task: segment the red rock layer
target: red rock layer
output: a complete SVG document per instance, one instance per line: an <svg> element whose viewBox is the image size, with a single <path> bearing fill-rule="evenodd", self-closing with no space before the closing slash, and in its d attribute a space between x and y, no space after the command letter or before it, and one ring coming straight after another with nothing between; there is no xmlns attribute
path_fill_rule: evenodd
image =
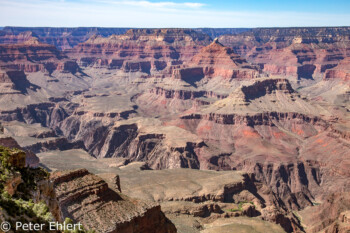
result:
<svg viewBox="0 0 350 233"><path fill-rule="evenodd" d="M328 69L325 73L324 79L327 80L337 80L350 81L350 57L348 57L343 60L335 67L331 69Z"/></svg>
<svg viewBox="0 0 350 233"><path fill-rule="evenodd" d="M237 78L238 79L251 79L257 77L259 74L257 67L249 65L246 60L242 58L238 55L234 53L232 49L224 46L217 41L219 40L216 40L208 46L204 47L200 52L194 56L188 64L191 67L202 67L204 76L211 78L216 77L223 77L229 79ZM186 72L199 72L195 69L191 68L191 70L186 69L181 71L180 74L183 78L186 76Z"/></svg>
<svg viewBox="0 0 350 233"><path fill-rule="evenodd" d="M198 52L200 48L210 43L210 37L204 34L196 32L190 29L131 29L123 35L113 35L107 38L104 38L96 36L92 37L87 41L78 45L73 49L69 51L69 55L78 59L79 64L86 66L92 65L96 67L122 68L126 71L146 71L150 70L157 71L162 70L175 63L181 63L189 60ZM131 65L133 68L129 69Z"/></svg>
<svg viewBox="0 0 350 233"><path fill-rule="evenodd" d="M76 73L79 69L78 65L74 61L69 59L61 52L57 50L54 46L42 43L37 40L37 38L31 38L31 39L20 44L4 44L0 45L0 66L3 68L18 70L21 70L27 72L39 72L37 71L47 72L51 73L56 70L63 72L67 72Z"/></svg>
<svg viewBox="0 0 350 233"><path fill-rule="evenodd" d="M28 40L29 40L33 37L33 33L29 31L22 32L16 35L15 34L3 31L0 31L0 44L14 44L23 43Z"/></svg>
<svg viewBox="0 0 350 233"><path fill-rule="evenodd" d="M220 37L220 42L227 46L231 47L236 52L244 57L250 62L261 65L263 70L273 75L285 75L308 79L322 75L328 69L335 67L341 60L350 55L349 52L350 45L349 30L348 26L343 28L305 28L257 29L237 35L225 35Z"/></svg>

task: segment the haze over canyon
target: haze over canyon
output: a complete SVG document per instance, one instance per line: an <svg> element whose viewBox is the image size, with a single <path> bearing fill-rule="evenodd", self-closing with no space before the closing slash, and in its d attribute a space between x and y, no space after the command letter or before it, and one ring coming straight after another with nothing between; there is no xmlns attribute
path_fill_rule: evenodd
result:
<svg viewBox="0 0 350 233"><path fill-rule="evenodd" d="M5 27L0 30L0 129L1 177L0 220L9 222L13 226L16 221L46 223L52 221L82 223L85 232L92 230L103 233L155 233L271 232L350 233L350 27L240 28L164 28L158 29L85 27L81 28L19 27Z"/></svg>

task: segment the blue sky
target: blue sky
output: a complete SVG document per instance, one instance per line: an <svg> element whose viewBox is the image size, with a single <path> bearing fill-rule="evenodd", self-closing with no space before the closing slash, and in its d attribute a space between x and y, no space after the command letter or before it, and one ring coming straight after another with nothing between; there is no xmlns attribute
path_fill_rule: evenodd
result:
<svg viewBox="0 0 350 233"><path fill-rule="evenodd" d="M89 26L112 27L277 27L300 26L350 26L350 0L295 0L291 1L281 0L224 0L220 1L210 0L168 0L164 1L158 0L0 0L0 26L45 26L66 27Z"/></svg>

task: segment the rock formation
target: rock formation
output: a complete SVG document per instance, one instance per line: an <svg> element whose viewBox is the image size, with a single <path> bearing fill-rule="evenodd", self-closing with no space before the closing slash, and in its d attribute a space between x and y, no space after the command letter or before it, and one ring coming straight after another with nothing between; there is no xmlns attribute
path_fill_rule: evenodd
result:
<svg viewBox="0 0 350 233"><path fill-rule="evenodd" d="M104 37L108 37L112 35L119 35L123 34L129 30L129 28L106 28L90 27L68 28L60 28L38 27L12 27L6 26L0 30L0 44L7 44L20 43L26 41L31 36L38 37L41 42L54 45L61 50L66 50L72 48L80 43L84 42L94 35L100 35ZM225 34L236 34L250 30L247 28L195 28L194 31L206 34L213 38L215 38Z"/></svg>
<svg viewBox="0 0 350 233"><path fill-rule="evenodd" d="M19 154L18 153L18 158L14 159L17 160L11 164L13 165L20 168L26 166L36 168L34 167L38 167L39 163L39 159L33 152L28 150L24 150L24 152ZM2 135L0 135L0 146L11 148L15 148L21 150L24 148L20 147L16 140L11 137L5 137Z"/></svg>
<svg viewBox="0 0 350 233"><path fill-rule="evenodd" d="M99 177L90 173L84 169L69 171L58 171L51 174L49 181L43 181L39 183L39 197L47 202L48 206L52 209L52 213L56 220L61 221L68 217L75 222L80 222L85 228L94 230L97 232L146 232L169 233L176 232L176 228L164 215L160 210L160 206L153 203L144 202L130 198L109 188L106 182Z"/></svg>
<svg viewBox="0 0 350 233"><path fill-rule="evenodd" d="M21 148L37 153L43 166L53 171L85 167L90 171L76 170L65 173L55 173L52 180L52 194L57 193L55 216L68 216L76 221L84 221L88 227L107 221L104 214L108 217L112 231L124 227L130 227L130 221L150 232L144 222L146 216L156 220L161 230L167 223L158 206L131 199L136 198L158 202L180 232L190 230L194 232L224 230L225 226L236 227L250 223L273 228L275 232L322 231L346 231L348 222L348 209L345 197L350 190L349 175L349 118L350 100L348 38L348 27L326 28L253 29L231 35L224 35L213 41L199 30L185 29L134 29L115 35L96 35L83 42L92 29L41 29L31 35L18 30L0 37L19 44L0 44L0 120L4 122L1 128L5 142L16 140ZM45 39L54 38L62 49L71 46L62 41L64 30L69 38L75 37L71 44L80 43L73 48L61 52L52 45L41 43ZM121 176L122 191L132 198L124 197L118 189L116 174ZM125 204L125 216L118 215L119 204ZM126 226L118 224L129 216L127 210L133 216ZM100 173L109 185L89 172ZM88 204L79 209L75 199ZM237 182L232 180L238 173L243 174ZM86 216L84 210L91 210L94 215ZM63 190L65 186L72 188L70 193ZM191 169L219 171L187 171ZM182 186L175 184L179 179ZM38 165L39 160L30 163ZM331 210L327 216L324 210Z"/></svg>
<svg viewBox="0 0 350 233"><path fill-rule="evenodd" d="M350 58L348 57L341 61L340 61L338 65L333 68L329 69L326 70L324 78L326 80L341 80L346 82L350 81Z"/></svg>
<svg viewBox="0 0 350 233"><path fill-rule="evenodd" d="M79 68L75 62L69 59L52 45L46 44L39 42L37 38L33 37L32 38L20 44L4 44L0 45L0 67L9 69L20 70L27 72L36 72L41 71L46 72L50 74L56 70L63 72L67 72L74 73L78 72Z"/></svg>
<svg viewBox="0 0 350 233"><path fill-rule="evenodd" d="M86 232L86 228L99 232L149 232L168 233L177 232L175 227L165 216L158 205L152 202L147 202L130 198L120 192L120 187L119 176L115 180L119 192L109 188L106 182L99 177L90 173L85 169L69 171L57 171L51 174L49 178L47 173L40 168L25 168L26 157L26 153L20 149L4 147L3 145L14 147L18 147L17 142L10 138L1 139L0 157L1 159L0 171L1 175L0 186L1 195L0 198L0 219L11 223L31 221L32 224L40 223L45 227L44 231L49 228L49 222L56 221L60 223L66 222L67 220L81 224L79 228L80 232Z"/></svg>
<svg viewBox="0 0 350 233"><path fill-rule="evenodd" d="M257 67L252 66L246 62L246 60L241 58L240 56L234 53L232 49L224 47L216 38L210 45L204 48L196 55L189 62L190 66L196 66L203 67L203 72L205 76L210 77L223 77L229 79L253 79L257 77L259 73Z"/></svg>
<svg viewBox="0 0 350 233"><path fill-rule="evenodd" d="M6 44L19 43L28 40L28 34L37 37L41 42L53 45L59 49L64 50L73 48L74 46L87 40L92 36L96 34L96 35L109 36L113 34L121 34L125 33L129 29L125 28L98 28L94 27L68 28L59 28L37 27L4 27L0 32L0 44Z"/></svg>
<svg viewBox="0 0 350 233"><path fill-rule="evenodd" d="M234 51L246 58L250 62L261 65L264 71L274 75L283 75L296 77L300 79L309 79L322 76L326 70L335 67L339 61L348 56L349 39L348 36L349 27L340 27L338 28L272 28L256 29L236 35L225 35L220 38L220 42L227 46L232 47Z"/></svg>
<svg viewBox="0 0 350 233"><path fill-rule="evenodd" d="M83 66L106 67L112 69L121 68L126 72L134 72L138 71L148 73L152 71L157 71L164 70L165 68L174 64L179 64L190 59L193 55L197 53L199 48L210 43L210 37L204 34L188 29L132 29L121 35L115 35L105 38L98 36L94 36L85 42L80 44L70 51L69 55L78 59L79 64Z"/></svg>

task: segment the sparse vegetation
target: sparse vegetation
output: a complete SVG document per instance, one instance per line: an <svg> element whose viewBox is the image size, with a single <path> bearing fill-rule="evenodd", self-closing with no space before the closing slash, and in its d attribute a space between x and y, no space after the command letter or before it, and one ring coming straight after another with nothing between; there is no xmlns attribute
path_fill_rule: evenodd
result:
<svg viewBox="0 0 350 233"><path fill-rule="evenodd" d="M240 201L238 204L238 208L229 209L228 211L233 212L243 211L242 210L243 204L249 203L255 206L253 202L251 201L247 202L249 201Z"/></svg>
<svg viewBox="0 0 350 233"><path fill-rule="evenodd" d="M28 222L44 224L48 227L50 221L54 221L54 218L45 202L43 201L36 203L31 199L33 190L34 192L37 188L37 182L43 179L47 179L49 176L48 172L41 168L32 169L32 168L12 166L10 161L13 154L24 152L18 149L7 148L0 145L0 213L5 211L10 219L6 219L11 225L15 225L16 222L28 223ZM22 183L18 185L16 192L12 197L5 189L6 182L17 174L21 176ZM84 229L80 230L79 229L72 231L64 231L64 233L92 233L95 231L88 231ZM67 223L73 223L73 221L67 218Z"/></svg>
<svg viewBox="0 0 350 233"><path fill-rule="evenodd" d="M1 146L0 147L0 190L3 190L5 182L6 182L15 169L11 166L10 162L10 158L13 153L20 152L18 149L12 149Z"/></svg>
<svg viewBox="0 0 350 233"><path fill-rule="evenodd" d="M27 201L22 199L17 199L13 198L5 191L3 191L0 196L0 205L10 216L14 217L18 217L22 215L29 216L27 217L32 218L40 222L52 221L53 217L51 213L50 214L49 209L47 206L44 202L34 203L32 199Z"/></svg>
<svg viewBox="0 0 350 233"><path fill-rule="evenodd" d="M48 177L48 173L42 169L32 169L13 166L11 163L11 156L20 153L25 153L19 149L0 146L0 204L1 210L6 212L9 217L8 221L12 224L19 222L27 223L29 220L37 223L46 223L53 220L53 217L49 210L48 206L44 202L34 203L31 197L31 193L36 187L36 182L41 179ZM20 176L23 182L16 188L16 193L12 196L6 191L5 186L7 182L15 176Z"/></svg>

